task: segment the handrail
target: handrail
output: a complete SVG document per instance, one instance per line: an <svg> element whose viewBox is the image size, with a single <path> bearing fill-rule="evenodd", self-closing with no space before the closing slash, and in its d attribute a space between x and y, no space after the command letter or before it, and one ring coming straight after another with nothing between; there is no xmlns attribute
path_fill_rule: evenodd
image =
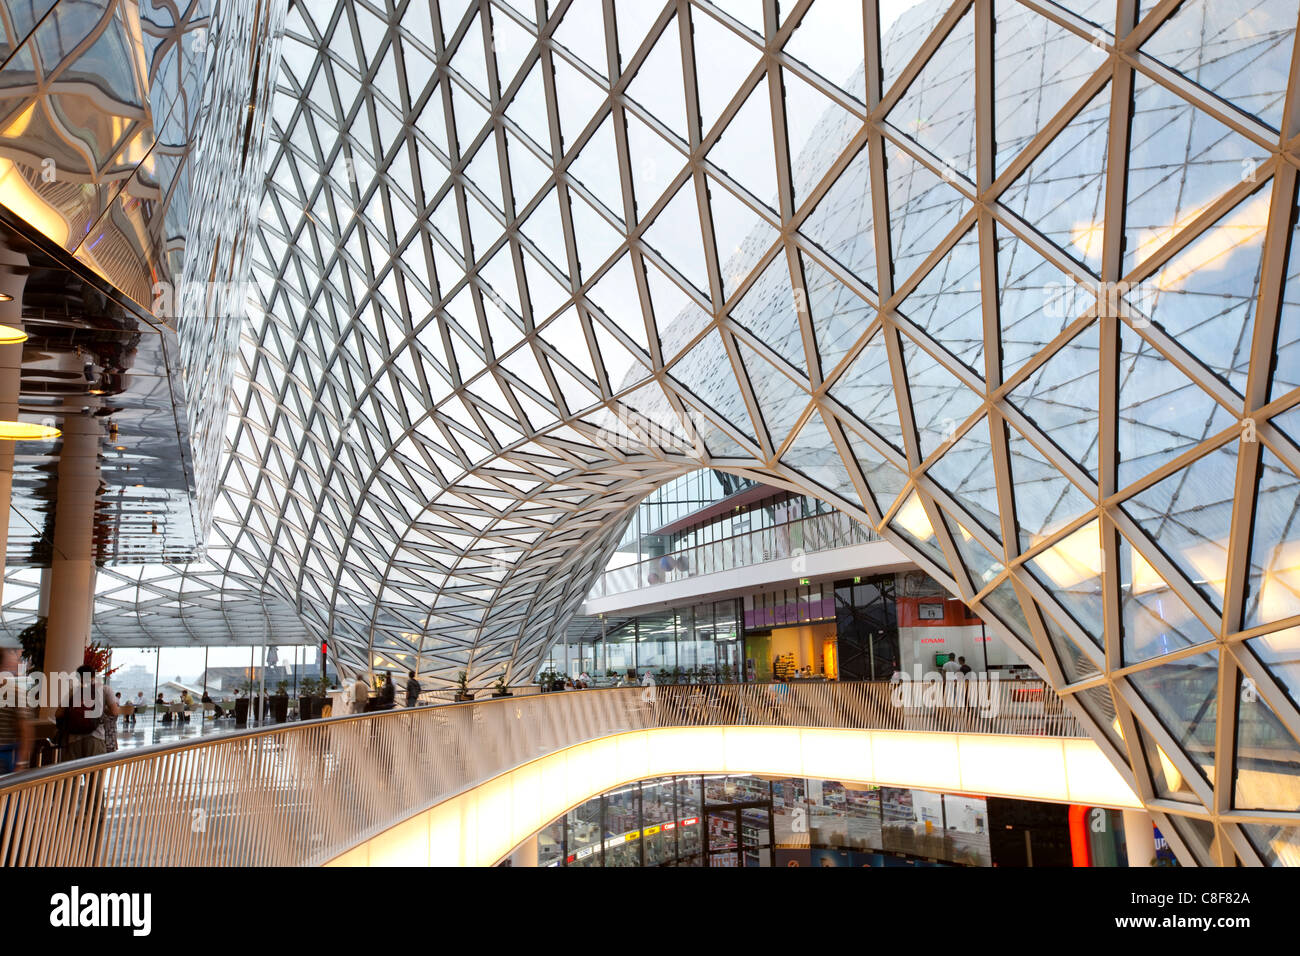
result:
<svg viewBox="0 0 1300 956"><path fill-rule="evenodd" d="M257 865L313 865L322 863L406 818L524 763L566 747L618 733L664 727L737 725L851 728L1068 737L1087 736L1049 687L1039 682L991 682L984 715L961 700L901 699L898 687L885 683L729 684L595 689L406 709L282 725L165 744L29 771L0 780L0 865L92 866Z"/></svg>
<svg viewBox="0 0 1300 956"><path fill-rule="evenodd" d="M872 528L840 512L834 511L803 517L779 524L731 535L714 541L681 548L666 555L650 558L604 571L593 584L587 598L600 598L660 584L797 556L803 553L814 553L881 540ZM663 568L664 558L669 559L670 568ZM799 545L792 544L792 537L799 537Z"/></svg>

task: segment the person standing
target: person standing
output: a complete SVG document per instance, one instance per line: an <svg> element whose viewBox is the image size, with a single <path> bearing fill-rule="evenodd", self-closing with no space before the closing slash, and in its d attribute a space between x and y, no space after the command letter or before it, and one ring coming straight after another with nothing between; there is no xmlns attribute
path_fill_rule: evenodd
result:
<svg viewBox="0 0 1300 956"><path fill-rule="evenodd" d="M416 677L414 670L408 671L408 677L405 689L406 701L406 705L408 708L417 706L422 687Z"/></svg>
<svg viewBox="0 0 1300 956"><path fill-rule="evenodd" d="M396 689L391 672L385 672L384 677L384 681L380 689L378 704L376 709L383 710L387 710L392 709L395 705Z"/></svg>
<svg viewBox="0 0 1300 956"><path fill-rule="evenodd" d="M369 703L370 685L362 674L358 673L353 684L353 697L352 714L366 713Z"/></svg>

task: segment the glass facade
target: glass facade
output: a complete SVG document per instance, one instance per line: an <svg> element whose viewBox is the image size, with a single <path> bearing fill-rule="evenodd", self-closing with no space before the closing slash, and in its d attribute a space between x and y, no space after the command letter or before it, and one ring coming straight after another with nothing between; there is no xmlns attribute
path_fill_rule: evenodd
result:
<svg viewBox="0 0 1300 956"><path fill-rule="evenodd" d="M541 830L538 836L538 866L686 866L695 867L993 865L988 802L982 797L873 786L859 789L838 782L817 779L719 775L686 775L640 781L593 798ZM1116 860L1113 820L1109 831L1091 840L1094 865L1113 865ZM1016 814L1003 811L1008 822Z"/></svg>

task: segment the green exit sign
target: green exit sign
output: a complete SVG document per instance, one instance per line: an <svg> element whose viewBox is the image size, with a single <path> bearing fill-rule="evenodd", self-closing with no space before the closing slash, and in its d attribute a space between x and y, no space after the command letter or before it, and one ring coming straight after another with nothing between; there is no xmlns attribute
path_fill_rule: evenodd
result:
<svg viewBox="0 0 1300 956"><path fill-rule="evenodd" d="M811 580L808 578L801 578L798 583L802 586L807 586L811 584Z"/></svg>

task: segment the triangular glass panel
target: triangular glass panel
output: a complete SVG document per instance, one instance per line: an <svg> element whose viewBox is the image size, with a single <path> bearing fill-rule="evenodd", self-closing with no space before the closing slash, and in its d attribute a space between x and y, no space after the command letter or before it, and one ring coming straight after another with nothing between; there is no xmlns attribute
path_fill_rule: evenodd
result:
<svg viewBox="0 0 1300 956"><path fill-rule="evenodd" d="M693 179L689 177L644 233L645 241L662 254L671 266L707 297L710 286L705 268L705 259L699 213Z"/></svg>
<svg viewBox="0 0 1300 956"><path fill-rule="evenodd" d="M1236 418L1226 410L1134 331L1120 324L1119 396L1117 441L1118 451L1118 487L1123 487L1140 479L1212 435L1236 424Z"/></svg>
<svg viewBox="0 0 1300 956"><path fill-rule="evenodd" d="M1106 52L1026 6L1000 3L995 5L994 72L996 172L1000 174L1051 118L1057 113L1106 59Z"/></svg>
<svg viewBox="0 0 1300 956"><path fill-rule="evenodd" d="M454 82L449 86L452 92L453 116L459 155L463 156L468 154L476 138L489 118L489 114L476 99Z"/></svg>
<svg viewBox="0 0 1300 956"><path fill-rule="evenodd" d="M660 12L659 5L645 3L640 0L617 0L614 6L617 26L616 32L621 66L625 69L642 42Z"/></svg>
<svg viewBox="0 0 1300 956"><path fill-rule="evenodd" d="M928 468L927 474L946 491L997 541L1001 543L1000 508L998 499L988 420L983 419L962 435L944 455Z"/></svg>
<svg viewBox="0 0 1300 956"><path fill-rule="evenodd" d="M624 240L624 235L588 204L582 196L571 191L572 198L570 203L574 234L582 277L584 281L594 274L615 252Z"/></svg>
<svg viewBox="0 0 1300 956"><path fill-rule="evenodd" d="M504 207L497 153L494 139L488 139L477 151L465 170L465 174L484 194L496 210L501 211Z"/></svg>
<svg viewBox="0 0 1300 956"><path fill-rule="evenodd" d="M1011 474L1021 550L1028 550L1085 512L1095 507L1095 503L1091 501L1013 427L1007 430Z"/></svg>
<svg viewBox="0 0 1300 956"><path fill-rule="evenodd" d="M784 68L781 72L785 99L786 128L795 206L802 207L812 191L861 128L863 123L789 69Z"/></svg>
<svg viewBox="0 0 1300 956"><path fill-rule="evenodd" d="M492 14L491 33L491 47L496 59L497 72L501 90L504 95L533 48L536 39L531 33L519 25L510 17L494 10Z"/></svg>
<svg viewBox="0 0 1300 956"><path fill-rule="evenodd" d="M783 357L797 370L805 371L805 359L803 343L786 256L779 253L730 312L732 318Z"/></svg>
<svg viewBox="0 0 1300 956"><path fill-rule="evenodd" d="M1240 11L1210 0L1188 0L1144 43L1142 51L1180 72L1209 91L1280 130L1296 25L1296 12L1293 0L1261 0Z"/></svg>
<svg viewBox="0 0 1300 956"><path fill-rule="evenodd" d="M510 181L516 210L523 210L532 200L547 182L552 172L551 168L544 162L511 130L507 129L506 134Z"/></svg>
<svg viewBox="0 0 1300 956"><path fill-rule="evenodd" d="M468 30L454 52L450 64L452 69L471 84L483 97L488 98L487 66L484 52L483 35L479 16L476 14L471 22ZM356 7L360 10L365 7Z"/></svg>
<svg viewBox="0 0 1300 956"><path fill-rule="evenodd" d="M1300 628L1292 627L1247 640L1246 644L1265 666L1294 705L1300 706Z"/></svg>
<svg viewBox="0 0 1300 956"><path fill-rule="evenodd" d="M1045 259L1031 246L996 222L999 289L998 287L1003 379L1011 377L1074 319L1095 306L1095 295L1072 280Z"/></svg>
<svg viewBox="0 0 1300 956"><path fill-rule="evenodd" d="M878 287L872 206L869 185L868 150L863 148L828 191L826 195L800 227L801 231L873 290Z"/></svg>
<svg viewBox="0 0 1300 956"><path fill-rule="evenodd" d="M830 395L875 433L901 453L903 445L902 431L899 423L894 384L883 336L878 330L830 390Z"/></svg>
<svg viewBox="0 0 1300 956"><path fill-rule="evenodd" d="M575 0L568 8L562 21L553 33L554 40L570 51L590 67L604 77L607 73L607 57L605 43L604 18L600 0Z"/></svg>
<svg viewBox="0 0 1300 956"><path fill-rule="evenodd" d="M749 416L720 333L714 328L669 370L673 377L741 434L756 443Z"/></svg>
<svg viewBox="0 0 1300 956"><path fill-rule="evenodd" d="M1026 566L1047 588L1051 597L1061 604L1089 635L1100 644L1103 631L1102 562L1099 522L1095 520L1077 530L1028 561Z"/></svg>
<svg viewBox="0 0 1300 956"><path fill-rule="evenodd" d="M685 163L685 157L631 111L626 111L629 159L638 219L643 219L660 199Z"/></svg>
<svg viewBox="0 0 1300 956"><path fill-rule="evenodd" d="M684 83L681 65L681 51L677 17L673 16L627 88L627 95L643 106L656 118L683 141L688 140L684 93Z"/></svg>
<svg viewBox="0 0 1300 956"><path fill-rule="evenodd" d="M906 500L889 522L889 528L925 555L941 569L948 569L947 559L940 545L929 517L917 493L913 490Z"/></svg>
<svg viewBox="0 0 1300 956"><path fill-rule="evenodd" d="M973 228L930 271L899 306L900 310L968 368L983 378L983 345L984 341L978 234Z"/></svg>
<svg viewBox="0 0 1300 956"><path fill-rule="evenodd" d="M823 376L828 375L865 331L877 314L876 308L847 287L810 257L800 252L810 313Z"/></svg>
<svg viewBox="0 0 1300 956"><path fill-rule="evenodd" d="M608 94L561 57L553 57L556 98L559 110L563 149L566 153L573 147L582 131L603 106Z"/></svg>
<svg viewBox="0 0 1300 956"><path fill-rule="evenodd" d="M834 0L815 0L786 43L785 52L801 61L860 101L865 101L865 84L862 9L856 4L845 5Z"/></svg>
<svg viewBox="0 0 1300 956"><path fill-rule="evenodd" d="M592 328L595 333L602 363L605 369L610 388L614 392L625 390L647 377L649 373L644 356L637 356L599 321L592 321Z"/></svg>
<svg viewBox="0 0 1300 956"><path fill-rule="evenodd" d="M806 476L812 481L856 506L859 500L857 491L830 435L819 411L814 410L783 457L783 462Z"/></svg>
<svg viewBox="0 0 1300 956"><path fill-rule="evenodd" d="M945 513L951 536L967 570L974 588L980 590L1005 570L1003 563L989 551L987 547L960 522Z"/></svg>
<svg viewBox="0 0 1300 956"><path fill-rule="evenodd" d="M1142 316L1156 322L1184 347L1240 393L1244 393L1248 374L1255 308L1262 264L1262 249L1269 211L1269 193L1266 189L1246 198L1212 227L1126 295L1126 300Z"/></svg>
<svg viewBox="0 0 1300 956"><path fill-rule="evenodd" d="M1098 327L1095 323L1088 326L1032 373L1010 393L1011 400L1077 463L1095 477L1098 436L1097 411L1100 360Z"/></svg>
<svg viewBox="0 0 1300 956"><path fill-rule="evenodd" d="M1122 651L1124 665L1136 663L1173 652L1194 644L1213 641L1216 636L1189 609L1169 584L1122 533L1119 537L1120 599L1123 632Z"/></svg>
<svg viewBox="0 0 1300 956"><path fill-rule="evenodd" d="M878 450L850 430L845 429L845 433L863 476L880 512L885 513L903 491L907 480L907 475L883 456Z"/></svg>
<svg viewBox="0 0 1300 956"><path fill-rule="evenodd" d="M1054 650L1066 681L1071 683L1093 677L1100 673L1100 669L1094 661L1056 620L1049 613L1043 613L1041 617L1050 643Z"/></svg>
<svg viewBox="0 0 1300 956"><path fill-rule="evenodd" d="M576 179L613 213L621 218L624 208L612 113L601 124L569 167L569 174Z"/></svg>
<svg viewBox="0 0 1300 956"><path fill-rule="evenodd" d="M526 247L522 257L531 305L530 316L535 323L539 323L554 314L570 298L570 292L534 256Z"/></svg>
<svg viewBox="0 0 1300 956"><path fill-rule="evenodd" d="M1028 222L1055 244L1095 273L1100 271L1103 231L1104 203L1111 88L1109 84L1083 108L1000 197L1000 202Z"/></svg>
<svg viewBox="0 0 1300 956"><path fill-rule="evenodd" d="M890 228L895 286L903 285L925 258L929 256L964 215L970 204L966 198L900 149L890 146L887 150L887 176L890 216Z"/></svg>
<svg viewBox="0 0 1300 956"><path fill-rule="evenodd" d="M1128 679L1190 760L1203 772L1209 782L1214 780L1215 731L1217 718L1218 651L1209 652L1129 673ZM1165 780L1157 782L1173 794L1183 789L1176 767L1166 759L1152 762L1150 752L1147 759Z"/></svg>
<svg viewBox="0 0 1300 956"><path fill-rule="evenodd" d="M970 181L974 181L975 131L975 95L974 14L968 11L948 34L890 111L889 122L930 152L946 166Z"/></svg>
<svg viewBox="0 0 1300 956"><path fill-rule="evenodd" d="M751 270L779 237L777 231L744 203L710 177L708 185L715 243L722 279L724 299L731 297L739 286L748 278Z"/></svg>
<svg viewBox="0 0 1300 956"><path fill-rule="evenodd" d="M908 395L912 405L914 422L917 429L922 457L926 458L951 437L954 432L981 404L981 396L961 382L953 373L904 335L902 339L902 350L908 385Z"/></svg>
<svg viewBox="0 0 1300 956"><path fill-rule="evenodd" d="M566 252L558 191L554 187L534 210L521 228L524 235L533 242L561 273L567 274L568 257Z"/></svg>
<svg viewBox="0 0 1300 956"><path fill-rule="evenodd" d="M685 345L710 323L712 317L697 305L677 284L663 274L654 264L650 262L646 269L646 278L664 363L671 362Z"/></svg>
<svg viewBox="0 0 1300 956"><path fill-rule="evenodd" d="M788 436L795 422L806 407L811 397L806 391L760 356L750 347L738 341L737 345L757 404L766 426L773 450L778 449Z"/></svg>
<svg viewBox="0 0 1300 956"><path fill-rule="evenodd" d="M765 80L760 80L708 154L708 160L727 173L756 198L775 210L778 206L775 152L772 146L772 118L768 86Z"/></svg>
<svg viewBox="0 0 1300 956"><path fill-rule="evenodd" d="M1124 503L1124 508L1215 608L1221 608L1227 574L1227 560L1237 463L1237 443L1233 440L1134 496Z"/></svg>
<svg viewBox="0 0 1300 956"><path fill-rule="evenodd" d="M708 133L758 61L761 53L759 49L712 17L699 10L693 10L691 20L695 53L696 83L698 94L702 136Z"/></svg>
<svg viewBox="0 0 1300 956"><path fill-rule="evenodd" d="M1029 646L1033 646L1031 631L1022 605L1010 580L1005 579L982 598L981 603L993 617L1009 629Z"/></svg>
<svg viewBox="0 0 1300 956"><path fill-rule="evenodd" d="M704 445L711 457L753 459L753 455L742 446L732 435L720 428L700 412L688 406L688 415L695 438Z"/></svg>
<svg viewBox="0 0 1300 956"><path fill-rule="evenodd" d="M644 314L639 306L640 294L637 287L631 255L625 252L597 281L587 292L588 297L618 328L632 339L645 353L649 351Z"/></svg>
<svg viewBox="0 0 1300 956"><path fill-rule="evenodd" d="M537 60L533 65L523 83L506 110L505 116L523 130L534 143L547 153L551 153L552 147L541 61Z"/></svg>
<svg viewBox="0 0 1300 956"><path fill-rule="evenodd" d="M1254 499L1254 515L1243 627L1248 628L1277 621L1300 614L1300 478L1267 447L1261 447L1260 476Z"/></svg>
<svg viewBox="0 0 1300 956"><path fill-rule="evenodd" d="M944 4L919 3L914 5L886 4L880 11L879 33L881 38L882 68L882 93L888 95L894 82L918 51L923 43L932 33L948 9Z"/></svg>
<svg viewBox="0 0 1300 956"><path fill-rule="evenodd" d="M1179 234L1226 190L1243 182L1243 174L1261 166L1269 153L1141 73L1135 75L1128 181L1128 202L1124 219L1126 244L1123 272L1130 271Z"/></svg>
<svg viewBox="0 0 1300 956"><path fill-rule="evenodd" d="M1264 698L1252 689L1243 689L1238 696L1235 782L1233 808L1240 810L1268 810L1294 812L1300 809L1300 746Z"/></svg>

